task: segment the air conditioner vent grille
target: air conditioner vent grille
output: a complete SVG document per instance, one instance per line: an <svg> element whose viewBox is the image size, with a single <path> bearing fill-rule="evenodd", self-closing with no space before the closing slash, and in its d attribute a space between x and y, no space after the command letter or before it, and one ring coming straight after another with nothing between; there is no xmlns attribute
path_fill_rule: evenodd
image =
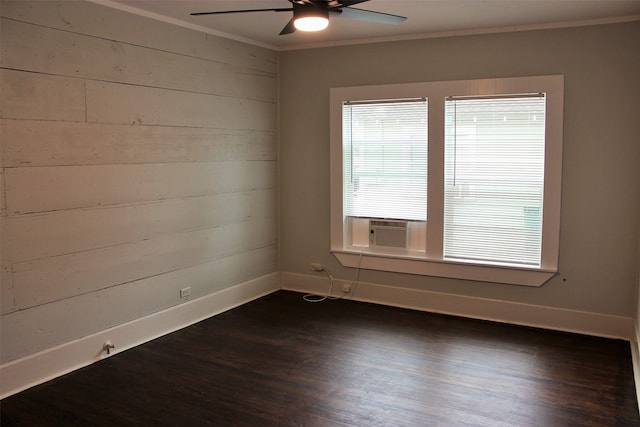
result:
<svg viewBox="0 0 640 427"><path fill-rule="evenodd" d="M399 248L407 248L407 221L377 220L369 220L370 240L370 246L381 246Z"/></svg>

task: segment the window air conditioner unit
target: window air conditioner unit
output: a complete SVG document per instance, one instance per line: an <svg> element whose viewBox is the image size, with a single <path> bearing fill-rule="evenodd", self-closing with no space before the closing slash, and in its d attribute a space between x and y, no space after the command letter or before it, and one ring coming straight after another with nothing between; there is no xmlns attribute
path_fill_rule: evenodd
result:
<svg viewBox="0 0 640 427"><path fill-rule="evenodd" d="M381 220L370 219L369 222L369 240L370 246L381 246L399 248L407 248L407 221Z"/></svg>

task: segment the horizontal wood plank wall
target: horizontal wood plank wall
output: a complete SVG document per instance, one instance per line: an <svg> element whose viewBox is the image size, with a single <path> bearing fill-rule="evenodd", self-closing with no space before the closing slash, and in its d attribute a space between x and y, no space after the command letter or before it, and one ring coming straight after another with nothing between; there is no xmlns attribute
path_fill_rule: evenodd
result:
<svg viewBox="0 0 640 427"><path fill-rule="evenodd" d="M1 1L0 124L0 185L2 353L0 363L10 362L186 302L180 298L179 289L190 286L192 300L277 271L276 137L277 57L275 52L147 19L85 1Z"/></svg>

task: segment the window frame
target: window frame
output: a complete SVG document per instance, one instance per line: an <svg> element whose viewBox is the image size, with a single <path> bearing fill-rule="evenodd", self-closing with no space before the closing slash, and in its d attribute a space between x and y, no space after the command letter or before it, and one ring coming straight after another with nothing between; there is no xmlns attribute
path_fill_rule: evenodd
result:
<svg viewBox="0 0 640 427"><path fill-rule="evenodd" d="M331 251L343 266L422 275L530 286L541 286L558 272L561 195L564 87L564 75L541 76L430 82L330 88L330 213ZM443 255L444 198L444 155L445 99L450 96L485 96L506 94L531 93L546 92L545 166L544 184L542 246L540 267L487 264L479 262L444 260ZM426 252L403 250L384 251L380 248L360 248L347 245L348 225L343 210L342 117L343 102L379 99L421 98L428 98L428 155Z"/></svg>

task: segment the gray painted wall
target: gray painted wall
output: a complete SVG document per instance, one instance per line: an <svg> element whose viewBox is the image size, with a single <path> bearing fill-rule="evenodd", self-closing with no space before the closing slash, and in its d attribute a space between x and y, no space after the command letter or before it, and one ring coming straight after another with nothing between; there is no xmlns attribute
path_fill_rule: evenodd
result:
<svg viewBox="0 0 640 427"><path fill-rule="evenodd" d="M1 124L2 280L2 364L185 302L180 296L180 288L191 286L191 300L277 270L277 184L276 180L277 126L277 53L170 25L82 1L11 2L2 0Z"/></svg>
<svg viewBox="0 0 640 427"><path fill-rule="evenodd" d="M560 274L540 288L534 288L363 270L359 279L364 282L629 317L635 316L640 215L640 78L640 22L622 24L420 40L283 52L280 57L281 98L280 168L281 272L308 274L310 261L324 263L336 277L350 280L355 277L355 270L341 267L329 251L329 91L331 87L465 79L565 74L565 108L561 235L559 265Z"/></svg>

